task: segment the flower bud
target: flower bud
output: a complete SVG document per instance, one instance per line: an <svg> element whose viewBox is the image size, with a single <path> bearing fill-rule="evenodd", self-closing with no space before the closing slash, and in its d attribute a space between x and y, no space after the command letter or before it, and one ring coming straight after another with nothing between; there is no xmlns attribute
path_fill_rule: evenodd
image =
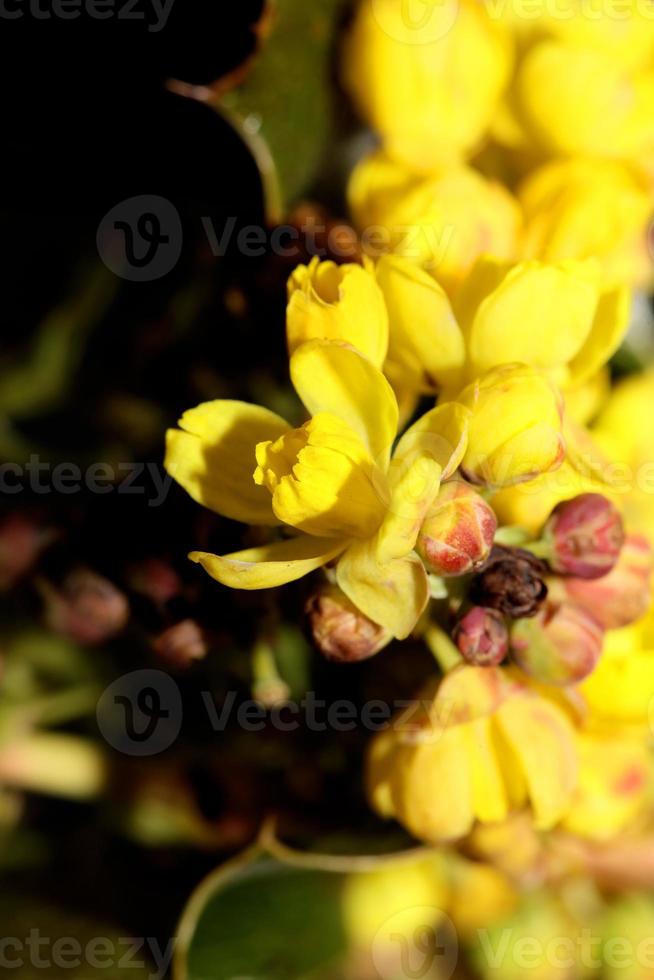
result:
<svg viewBox="0 0 654 980"><path fill-rule="evenodd" d="M575 603L567 602L557 606L550 604L539 612L534 619L516 621L511 632L511 651L518 665L527 673L538 681L562 686L579 682L593 671L601 655L603 643L603 629L590 613Z"/></svg>
<svg viewBox="0 0 654 980"><path fill-rule="evenodd" d="M496 609L474 606L459 621L454 629L453 638L462 656L467 663L477 666L494 666L500 664L507 654L509 641L508 632L503 616Z"/></svg>
<svg viewBox="0 0 654 980"><path fill-rule="evenodd" d="M543 562L526 550L495 545L492 550L491 555L483 569L473 581L469 598L478 605L493 608L514 619L535 616L547 595L547 587L544 580L547 573L547 567Z"/></svg>
<svg viewBox="0 0 654 980"><path fill-rule="evenodd" d="M306 607L310 631L315 645L328 660L339 662L354 662L366 659L374 655L390 642L392 637L388 631L365 616L347 597L337 586L326 586L311 597Z"/></svg>
<svg viewBox="0 0 654 980"><path fill-rule="evenodd" d="M153 641L153 647L158 656L172 667L188 667L194 661L203 659L206 655L208 650L204 635L201 629L193 619L186 619L167 628Z"/></svg>
<svg viewBox="0 0 654 980"><path fill-rule="evenodd" d="M53 532L47 530L25 515L16 512L8 515L0 525L0 589L5 590L10 588L33 568L41 552L53 539Z"/></svg>
<svg viewBox="0 0 654 980"><path fill-rule="evenodd" d="M41 583L40 589L46 602L46 622L51 629L69 636L79 643L93 645L101 643L111 638L126 626L129 616L129 603L124 594L105 578L87 569L81 569L70 574L59 591L48 583Z"/></svg>
<svg viewBox="0 0 654 980"><path fill-rule="evenodd" d="M458 576L471 573L485 561L490 553L497 525L496 517L491 507L479 494L463 481L453 481L443 485L421 529L416 545L416 550L430 573L442 576Z"/></svg>
<svg viewBox="0 0 654 980"><path fill-rule="evenodd" d="M172 566L166 560L156 557L148 557L135 564L129 569L128 578L129 585L135 591L146 596L157 604L164 604L181 594L183 587L182 581Z"/></svg>
<svg viewBox="0 0 654 980"><path fill-rule="evenodd" d="M593 615L604 629L617 629L628 625L644 616L651 603L651 580L654 563L654 556L648 540L639 535L627 535L617 562L609 573L601 578L592 580L569 577L562 581L562 586L568 598L577 603Z"/></svg>
<svg viewBox="0 0 654 980"><path fill-rule="evenodd" d="M562 433L562 404L558 392L543 374L526 365L506 364L490 370L459 394L456 400L472 410L468 438L468 445L462 466L463 473L472 481L497 488L509 486L533 479L539 475L559 467L565 457L565 445Z"/></svg>
<svg viewBox="0 0 654 980"><path fill-rule="evenodd" d="M595 493L584 493L557 505L545 526L542 538L548 549L547 559L550 566L557 573L585 579L599 578L609 573L618 559L624 540L624 531L621 517L616 507L603 495Z"/></svg>

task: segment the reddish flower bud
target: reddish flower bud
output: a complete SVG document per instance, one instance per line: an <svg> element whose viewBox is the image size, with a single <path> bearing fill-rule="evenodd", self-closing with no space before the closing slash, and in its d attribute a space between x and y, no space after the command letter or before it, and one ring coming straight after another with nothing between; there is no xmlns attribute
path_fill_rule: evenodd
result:
<svg viewBox="0 0 654 980"><path fill-rule="evenodd" d="M619 556L624 540L624 531L621 517L615 506L604 495L593 493L586 493L559 504L552 513L544 529L543 540L549 550L546 556L551 569L558 573L586 579L592 579L604 576L613 568Z"/></svg>
<svg viewBox="0 0 654 980"><path fill-rule="evenodd" d="M131 588L149 598L156 603L163 604L178 596L181 592L183 587L180 577L171 565L165 560L155 557L150 557L131 566L128 572L128 581Z"/></svg>
<svg viewBox="0 0 654 980"><path fill-rule="evenodd" d="M93 645L102 643L118 633L126 626L129 616L129 604L127 598L108 580L88 569L79 569L67 577L59 591L45 581L40 584L40 590L46 602L45 616L47 625L57 632L68 635L79 643Z"/></svg>
<svg viewBox="0 0 654 980"><path fill-rule="evenodd" d="M337 586L326 586L310 598L306 607L310 631L315 645L328 660L340 662L354 662L366 659L374 655L390 642L392 637L388 631L365 616L346 596Z"/></svg>
<svg viewBox="0 0 654 980"><path fill-rule="evenodd" d="M156 653L172 667L187 667L194 661L202 659L206 656L208 649L203 632L194 620L186 619L168 628L153 641L153 646Z"/></svg>
<svg viewBox="0 0 654 980"><path fill-rule="evenodd" d="M517 621L512 628L510 641L513 657L523 670L538 681L561 686L577 683L589 675L595 667L601 655L603 643L603 629L594 617L579 605L569 602L559 605L549 604L533 619Z"/></svg>
<svg viewBox="0 0 654 980"><path fill-rule="evenodd" d="M595 580L569 578L560 581L567 596L591 613L605 629L616 629L630 624L643 616L650 606L652 585L651 580L654 563L654 556L648 541L640 535L627 535L617 563L607 575Z"/></svg>
<svg viewBox="0 0 654 980"><path fill-rule="evenodd" d="M440 576L458 576L472 572L484 562L490 553L498 521L491 507L475 490L463 481L451 481L443 485L434 504L422 526L415 548L429 571Z"/></svg>
<svg viewBox="0 0 654 980"><path fill-rule="evenodd" d="M470 591L470 600L479 605L493 608L512 618L520 618L534 616L539 610L547 596L547 587L544 580L547 573L547 565L529 552L520 548L495 545L488 560L481 571L474 579Z"/></svg>
<svg viewBox="0 0 654 980"><path fill-rule="evenodd" d="M508 651L509 640L508 631L503 616L495 609L475 606L466 613L455 626L453 638L460 652L467 663L477 666L495 666L502 662Z"/></svg>
<svg viewBox="0 0 654 980"><path fill-rule="evenodd" d="M20 513L11 513L0 523L0 590L9 589L33 568L42 550L50 544L54 537L54 532L43 528L35 521Z"/></svg>

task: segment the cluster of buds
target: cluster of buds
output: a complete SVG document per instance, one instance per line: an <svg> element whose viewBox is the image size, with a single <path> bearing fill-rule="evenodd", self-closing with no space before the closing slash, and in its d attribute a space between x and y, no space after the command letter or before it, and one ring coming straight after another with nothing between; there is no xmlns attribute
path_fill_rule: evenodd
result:
<svg viewBox="0 0 654 980"><path fill-rule="evenodd" d="M649 607L653 561L649 543L640 536L625 536L620 516L614 505L600 494L586 493L558 505L549 517L539 540L523 548L495 546L471 582L467 599L475 605L463 605L452 636L465 662L481 666L500 664L509 653L521 669L539 681L559 686L580 682L593 671L602 653L604 630L625 626L642 616Z"/></svg>

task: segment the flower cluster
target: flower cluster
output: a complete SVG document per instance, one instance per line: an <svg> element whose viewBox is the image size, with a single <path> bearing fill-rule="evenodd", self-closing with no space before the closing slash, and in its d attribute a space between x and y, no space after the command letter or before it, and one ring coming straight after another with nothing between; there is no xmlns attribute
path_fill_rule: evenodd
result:
<svg viewBox="0 0 654 980"><path fill-rule="evenodd" d="M374 808L429 842L458 840L524 815L537 831L561 828L578 837L606 840L648 827L651 765L647 750L650 700L654 694L651 593L654 498L632 480L624 493L611 475L611 465L628 457L635 469L654 459L654 437L634 428L651 410L654 388L650 374L610 389L607 366L628 328L633 288L651 278L644 233L651 206L654 19L630 17L622 33L608 15L588 22L573 0L566 20L544 14L535 30L526 14L489 9L473 0L426 5L431 15L420 24L408 23L396 0L362 0L345 44L345 80L360 110L380 135L381 147L355 165L348 200L362 237L362 262L341 265L317 258L295 269L288 282L287 332L290 378L302 406L290 423L266 408L221 399L188 410L168 436L166 468L199 504L258 529L258 545L223 556L196 551L189 556L222 585L242 589L274 588L317 572L305 609L315 646L331 661L359 662L412 635L430 648L438 663L414 707L372 741L367 766L367 792ZM371 248L373 226L385 230L383 249Z"/></svg>

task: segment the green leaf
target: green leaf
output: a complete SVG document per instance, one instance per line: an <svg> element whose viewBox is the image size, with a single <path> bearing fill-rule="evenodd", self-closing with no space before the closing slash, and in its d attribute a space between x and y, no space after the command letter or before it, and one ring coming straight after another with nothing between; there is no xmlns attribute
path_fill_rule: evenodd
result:
<svg viewBox="0 0 654 980"><path fill-rule="evenodd" d="M212 99L213 106L233 124L252 152L262 177L269 219L273 222L280 221L288 208L298 201L309 189L329 148L334 127L333 84L330 73L333 42L338 22L348 0L313 0L301 3L296 0L276 0L272 6L272 23L270 34L242 84L235 89Z"/></svg>
<svg viewBox="0 0 654 980"><path fill-rule="evenodd" d="M191 899L180 924L175 966L175 980L234 980L238 977L251 980L303 980L341 959L347 946L341 915L340 898L344 875L290 867L253 850L235 862L221 868L202 884Z"/></svg>

